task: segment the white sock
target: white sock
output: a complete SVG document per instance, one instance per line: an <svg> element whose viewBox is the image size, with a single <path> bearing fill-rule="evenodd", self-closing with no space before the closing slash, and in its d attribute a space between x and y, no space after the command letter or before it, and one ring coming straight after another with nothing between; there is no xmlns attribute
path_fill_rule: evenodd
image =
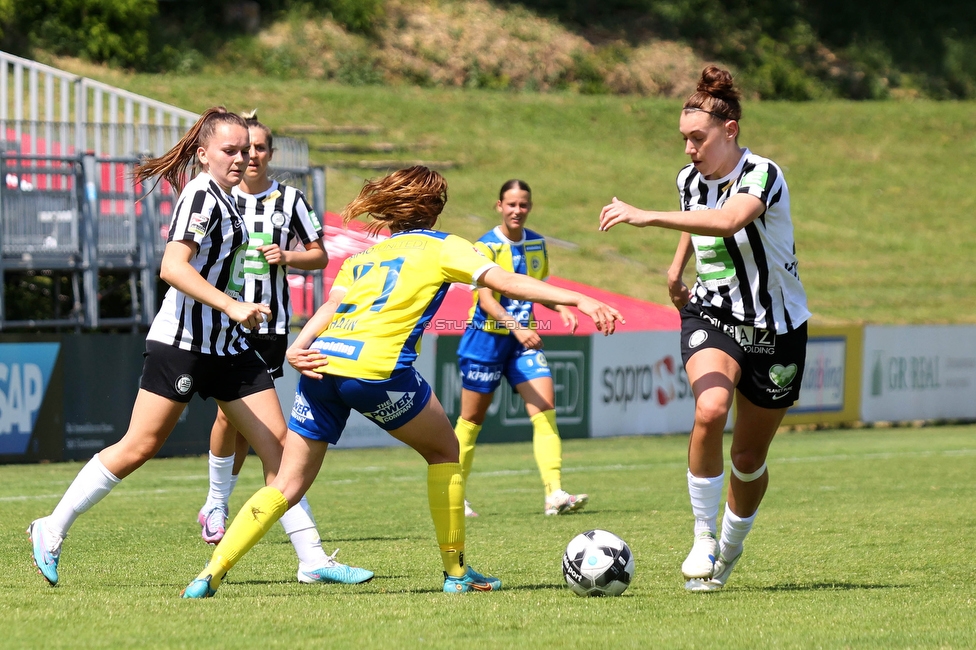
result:
<svg viewBox="0 0 976 650"><path fill-rule="evenodd" d="M77 517L84 513L106 496L115 486L119 484L120 480L104 467L96 454L80 471L67 490L53 512L45 521L45 526L51 534L64 538Z"/></svg>
<svg viewBox="0 0 976 650"><path fill-rule="evenodd" d="M208 512L214 508L222 507L227 511L230 496L235 482L232 473L235 456L219 457L210 452L209 457L209 488L207 500L202 511Z"/></svg>
<svg viewBox="0 0 976 650"><path fill-rule="evenodd" d="M327 562L328 557L322 548L321 542L310 507L304 496L300 502L290 509L281 517L280 521L294 548L299 559L300 565L312 568L320 567Z"/></svg>
<svg viewBox="0 0 976 650"><path fill-rule="evenodd" d="M708 531L715 535L717 529L717 521L724 479L724 472L716 477L695 477L689 469L687 473L688 489L695 521L694 531L696 536L701 532Z"/></svg>
<svg viewBox="0 0 976 650"><path fill-rule="evenodd" d="M744 539L750 531L758 511L746 518L740 517L731 511L727 503L726 505L722 525L722 532L720 542L720 552L728 558L734 557L741 553Z"/></svg>

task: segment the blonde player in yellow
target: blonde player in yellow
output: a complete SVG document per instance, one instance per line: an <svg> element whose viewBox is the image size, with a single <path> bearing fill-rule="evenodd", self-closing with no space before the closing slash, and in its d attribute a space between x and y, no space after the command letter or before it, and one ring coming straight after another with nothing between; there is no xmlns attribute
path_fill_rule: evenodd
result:
<svg viewBox="0 0 976 650"><path fill-rule="evenodd" d="M367 213L373 218L371 229L390 228L392 237L345 261L326 303L309 321L287 352L289 363L301 372L281 466L274 481L251 497L226 532L206 568L182 591L185 598L213 597L225 574L310 487L321 467L329 444L337 443L351 409L355 409L421 454L428 463L428 501L444 569L444 592L498 591L502 581L474 571L465 561L464 490L457 439L443 408L427 383L414 368L421 336L452 283L479 284L520 299L572 305L594 320L598 330L610 335L622 317L616 310L576 292L556 288L529 277L508 272L479 254L470 242L449 234L432 230L447 200L447 183L439 173L417 165L365 184L358 197L342 211L345 223Z"/></svg>

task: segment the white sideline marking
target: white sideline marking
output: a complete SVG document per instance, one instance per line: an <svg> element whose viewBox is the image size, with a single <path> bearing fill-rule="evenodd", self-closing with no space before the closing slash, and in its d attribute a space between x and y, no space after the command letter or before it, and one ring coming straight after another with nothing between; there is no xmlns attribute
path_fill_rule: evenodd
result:
<svg viewBox="0 0 976 650"><path fill-rule="evenodd" d="M976 449L956 449L939 451L872 452L863 454L841 454L818 456L771 458L770 463L774 466L778 463L830 462L860 460L884 460L896 458L924 458L941 456L954 457L976 456ZM686 463L682 461L641 464L620 464L563 468L563 473L576 473L618 471L635 471L666 467L685 467ZM199 488L195 486L175 489L153 489L112 491L120 496L127 497L188 492L198 492ZM533 468L518 470L502 470L487 472L472 472L473 475L489 477L535 475L539 470ZM63 494L17 495L0 497L0 502L52 499L59 499ZM401 475L387 479L396 482L412 482L426 480L426 475ZM363 480L358 478L343 478L339 479L315 481L319 484L354 484ZM209 478L205 475L178 475L164 478L171 480L201 480ZM368 471L384 471L384 467L370 466ZM367 480L375 482L375 477Z"/></svg>

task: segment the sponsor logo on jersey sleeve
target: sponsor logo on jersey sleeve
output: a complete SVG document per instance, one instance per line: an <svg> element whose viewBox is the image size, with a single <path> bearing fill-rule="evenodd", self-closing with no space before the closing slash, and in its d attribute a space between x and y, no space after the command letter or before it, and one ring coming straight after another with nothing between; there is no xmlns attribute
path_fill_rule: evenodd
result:
<svg viewBox="0 0 976 650"><path fill-rule="evenodd" d="M321 224L316 214L313 210L309 210L308 213L309 219L313 226L315 230L321 230L322 228Z"/></svg>
<svg viewBox="0 0 976 650"><path fill-rule="evenodd" d="M190 232L202 236L206 234L206 227L209 220L207 216L199 213L195 213L190 216L189 223L187 229Z"/></svg>

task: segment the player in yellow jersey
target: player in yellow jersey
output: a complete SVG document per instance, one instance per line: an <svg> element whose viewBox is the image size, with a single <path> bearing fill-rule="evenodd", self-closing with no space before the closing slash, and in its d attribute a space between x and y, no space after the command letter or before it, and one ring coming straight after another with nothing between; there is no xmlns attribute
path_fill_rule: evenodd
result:
<svg viewBox="0 0 976 650"><path fill-rule="evenodd" d="M533 428L533 451L545 490L544 515L556 515L578 511L589 501L586 494L571 495L561 488L561 440L556 423L554 382L543 350L543 342L536 330L532 302L509 298L486 288L475 291L470 326L462 336L458 349L458 360L462 383L460 411L455 427L460 446L460 461L465 482L472 468L476 440L503 375L522 397ZM507 270L545 281L550 274L545 238L524 226L532 208L531 188L523 180L511 179L501 187L496 208L501 215L501 223L478 240L475 245L489 258ZM565 306L548 304L574 332L578 323L575 314ZM478 516L466 500L465 513L468 517Z"/></svg>
<svg viewBox="0 0 976 650"><path fill-rule="evenodd" d="M318 474L329 444L337 443L351 408L363 413L396 438L412 447L428 462L428 502L444 567L444 592L498 591L502 581L476 572L465 562L464 490L457 439L443 409L427 383L413 367L421 337L451 283L479 284L518 299L573 305L590 317L605 335L613 332L621 313L593 299L503 269L477 252L471 243L456 236L432 230L447 200L447 183L441 175L420 165L366 183L357 198L342 211L345 223L367 213L373 218L372 230L388 227L394 236L345 261L327 302L309 321L286 353L290 364L302 373L295 399L281 468L272 484L253 495L233 521L206 568L182 593L187 599L213 596L227 571L246 553L287 509L301 499Z"/></svg>

